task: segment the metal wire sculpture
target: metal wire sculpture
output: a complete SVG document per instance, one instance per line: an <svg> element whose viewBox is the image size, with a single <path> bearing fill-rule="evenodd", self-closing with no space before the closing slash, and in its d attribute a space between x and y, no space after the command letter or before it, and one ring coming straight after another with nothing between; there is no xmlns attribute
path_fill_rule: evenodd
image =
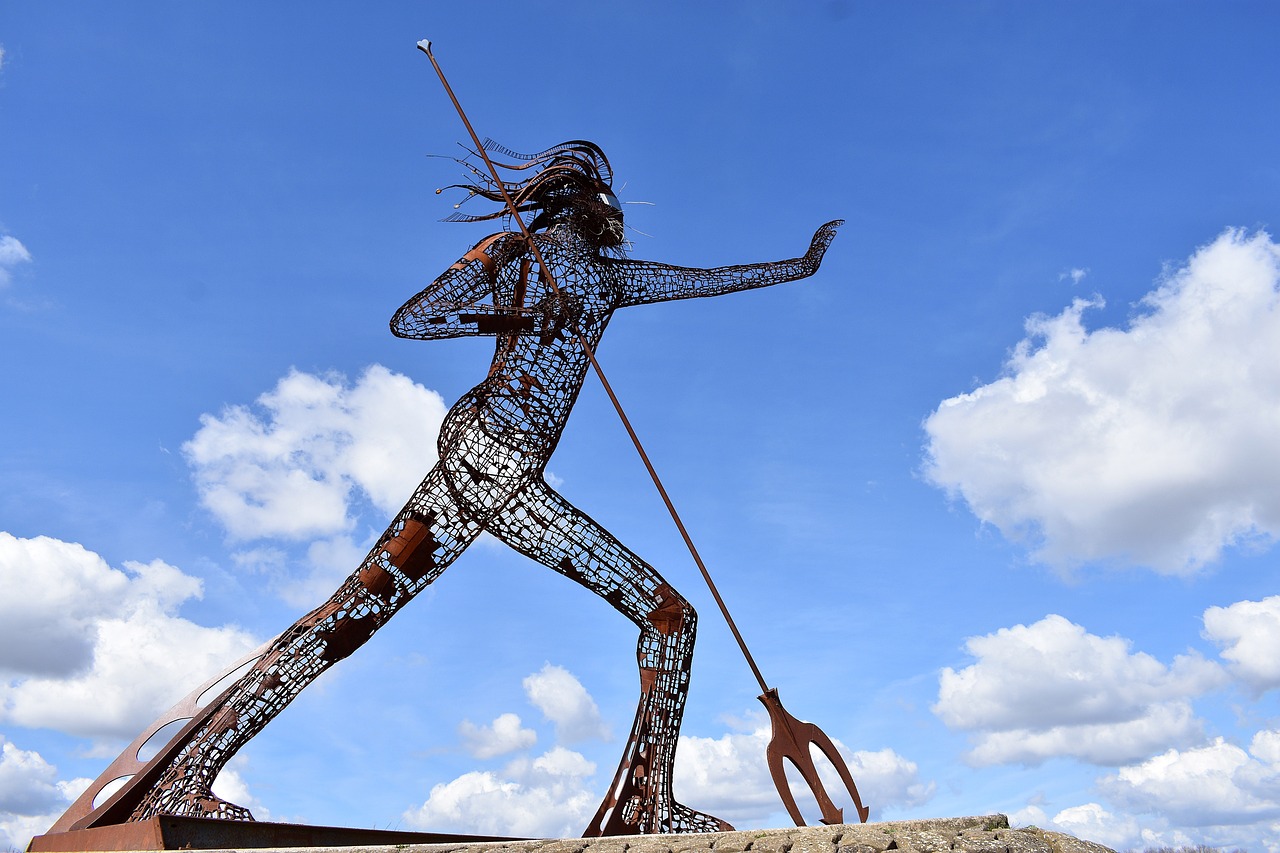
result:
<svg viewBox="0 0 1280 853"><path fill-rule="evenodd" d="M473 336L495 337L495 351L487 376L452 407L439 430L439 460L364 560L331 597L244 661L245 671L207 705L197 700L213 679L151 725L53 827L52 832L171 815L253 820L249 810L215 797L211 785L228 760L320 674L361 647L382 625L439 576L485 530L517 551L600 595L637 627L640 694L637 711L618 769L585 835L730 830L728 823L675 802L672 792L672 768L688 690L696 627L696 612L655 569L547 484L544 473L587 375L591 355L615 310L636 305L730 293L804 278L815 273L840 221L820 226L804 256L777 262L695 269L625 257L622 210L612 189L612 171L602 150L588 141L572 141L526 156L485 141L484 148L515 162L499 164L516 178L502 185L520 212L531 214L530 237L506 230L483 239L393 315L390 328L398 337L426 340ZM148 763L138 759L138 747L166 724L187 719L181 731ZM471 196L503 201L495 180L473 168L474 182L458 185ZM129 782L95 808L108 781L130 774ZM492 220L510 212L505 208L492 213L452 215L452 221Z"/></svg>

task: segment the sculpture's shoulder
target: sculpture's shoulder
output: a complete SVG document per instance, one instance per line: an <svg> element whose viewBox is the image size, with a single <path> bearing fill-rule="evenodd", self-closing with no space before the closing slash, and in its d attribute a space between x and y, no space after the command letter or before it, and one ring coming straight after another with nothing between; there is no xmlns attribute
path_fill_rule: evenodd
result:
<svg viewBox="0 0 1280 853"><path fill-rule="evenodd" d="M583 301L583 306L592 305L595 312L610 310L617 302L622 289L620 273L613 258L604 254L572 227L557 227L533 235L534 240L555 281L554 288Z"/></svg>

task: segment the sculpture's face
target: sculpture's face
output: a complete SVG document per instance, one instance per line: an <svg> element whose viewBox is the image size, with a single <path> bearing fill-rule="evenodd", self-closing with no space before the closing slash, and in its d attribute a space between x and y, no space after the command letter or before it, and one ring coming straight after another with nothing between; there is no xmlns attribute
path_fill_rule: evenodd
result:
<svg viewBox="0 0 1280 853"><path fill-rule="evenodd" d="M555 182L545 182L544 191L535 196L535 203L543 209L535 218L531 227L535 230L557 224L568 225L588 244L599 249L616 247L624 243L624 225L621 204L608 185L597 177L590 182L573 179L565 179Z"/></svg>
<svg viewBox="0 0 1280 853"><path fill-rule="evenodd" d="M622 209L619 201L611 191L605 190L598 194L599 200L609 206L616 214L620 220L622 216Z"/></svg>
<svg viewBox="0 0 1280 853"><path fill-rule="evenodd" d="M620 203L610 190L603 188L594 197L584 201L578 211L578 225L588 240L598 247L610 247L620 245L624 240L623 215Z"/></svg>

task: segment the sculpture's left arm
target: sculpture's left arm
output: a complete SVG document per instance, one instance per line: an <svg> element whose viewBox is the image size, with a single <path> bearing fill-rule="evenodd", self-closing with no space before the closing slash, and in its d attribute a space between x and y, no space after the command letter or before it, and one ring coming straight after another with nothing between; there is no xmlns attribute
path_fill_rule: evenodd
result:
<svg viewBox="0 0 1280 853"><path fill-rule="evenodd" d="M655 262L624 259L612 262L622 274L624 294L619 306L633 305L715 295L768 286L812 276L817 270L826 251L843 220L835 220L820 227L814 235L808 250L803 256L783 261L736 265L705 269L682 267Z"/></svg>

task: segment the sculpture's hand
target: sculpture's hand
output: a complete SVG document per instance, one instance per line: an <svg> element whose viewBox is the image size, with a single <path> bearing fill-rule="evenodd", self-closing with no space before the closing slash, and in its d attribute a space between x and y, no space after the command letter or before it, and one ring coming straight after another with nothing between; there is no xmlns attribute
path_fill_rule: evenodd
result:
<svg viewBox="0 0 1280 853"><path fill-rule="evenodd" d="M583 308L579 300L565 294L561 291L549 294L534 306L539 314L537 328L540 334L540 342L544 345L550 344L553 340L563 338L565 329L571 332L578 330Z"/></svg>
<svg viewBox="0 0 1280 853"><path fill-rule="evenodd" d="M845 220L834 220L823 225L816 231L809 248L804 256L803 260L810 274L817 270L827 249L835 237L838 227L843 224Z"/></svg>

